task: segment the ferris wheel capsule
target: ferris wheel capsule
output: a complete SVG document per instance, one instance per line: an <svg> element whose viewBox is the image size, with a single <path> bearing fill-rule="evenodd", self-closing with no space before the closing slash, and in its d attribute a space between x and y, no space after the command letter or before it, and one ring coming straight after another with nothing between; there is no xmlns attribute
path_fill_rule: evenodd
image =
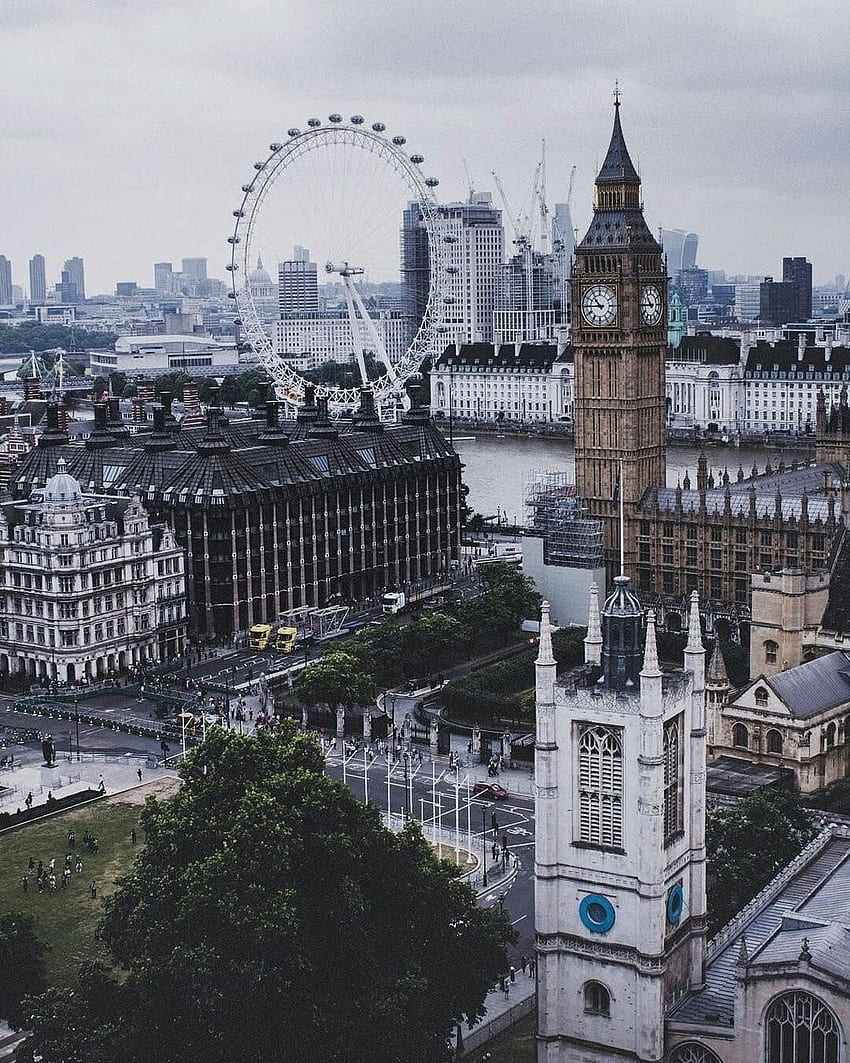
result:
<svg viewBox="0 0 850 1063"><path fill-rule="evenodd" d="M238 265L232 263L225 266L226 270L232 272L238 271Z"/></svg>
<svg viewBox="0 0 850 1063"><path fill-rule="evenodd" d="M255 162L253 165L255 170L262 171L265 167L265 162Z"/></svg>
<svg viewBox="0 0 850 1063"><path fill-rule="evenodd" d="M453 265L446 266L446 273L452 275L459 273L458 267Z"/></svg>
<svg viewBox="0 0 850 1063"><path fill-rule="evenodd" d="M239 236L234 235L227 238L227 242L231 244L237 244L241 242Z"/></svg>
<svg viewBox="0 0 850 1063"><path fill-rule="evenodd" d="M413 163L418 165L424 162L424 157L420 154L413 154L409 157Z"/></svg>
<svg viewBox="0 0 850 1063"><path fill-rule="evenodd" d="M360 125L364 123L364 119L362 115L357 114L350 117L350 121L352 125Z"/></svg>
<svg viewBox="0 0 850 1063"><path fill-rule="evenodd" d="M321 126L321 120L314 117L307 120L307 125L312 128L316 128Z"/></svg>
<svg viewBox="0 0 850 1063"><path fill-rule="evenodd" d="M406 142L406 137L399 135L392 137L392 143L397 146L403 146Z"/></svg>
<svg viewBox="0 0 850 1063"><path fill-rule="evenodd" d="M386 127L384 123L380 122L376 122L372 124L372 130L377 133L381 133L385 131Z"/></svg>
<svg viewBox="0 0 850 1063"><path fill-rule="evenodd" d="M444 297L443 300L444 304L449 305L454 305L456 302L456 298L450 295Z"/></svg>
<svg viewBox="0 0 850 1063"><path fill-rule="evenodd" d="M328 120L332 123L337 124L342 122L342 116L338 114L331 114Z"/></svg>
<svg viewBox="0 0 850 1063"><path fill-rule="evenodd" d="M236 326L241 326L242 322L241 318L234 318L232 323Z"/></svg>
<svg viewBox="0 0 850 1063"><path fill-rule="evenodd" d="M448 234L443 237L443 242L447 244L453 244L457 242L457 237L451 234Z"/></svg>
<svg viewBox="0 0 850 1063"><path fill-rule="evenodd" d="M299 135L301 131L296 127L290 127L287 131L287 135L290 137L295 137Z"/></svg>
<svg viewBox="0 0 850 1063"><path fill-rule="evenodd" d="M235 209L232 213L235 218L244 218L244 211L240 209Z"/></svg>
<svg viewBox="0 0 850 1063"><path fill-rule="evenodd" d="M230 291L228 292L227 293L227 298L235 300L237 297L236 293L234 291Z"/></svg>
<svg viewBox="0 0 850 1063"><path fill-rule="evenodd" d="M269 145L269 150L273 152L277 152L281 150L283 146L282 143L274 142Z"/></svg>
<svg viewBox="0 0 850 1063"><path fill-rule="evenodd" d="M428 177L425 181L426 186L430 188L434 188L438 186L440 182L438 178L432 177Z"/></svg>
<svg viewBox="0 0 850 1063"><path fill-rule="evenodd" d="M241 186L241 190L246 193L249 193L253 191L254 187L253 183L249 184L244 184Z"/></svg>

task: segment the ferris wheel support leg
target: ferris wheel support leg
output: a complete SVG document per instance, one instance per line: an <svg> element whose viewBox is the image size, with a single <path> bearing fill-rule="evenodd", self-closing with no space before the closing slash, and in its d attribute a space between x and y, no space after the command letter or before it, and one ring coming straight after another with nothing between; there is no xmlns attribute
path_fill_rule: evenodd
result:
<svg viewBox="0 0 850 1063"><path fill-rule="evenodd" d="M395 368L391 363L384 344L380 337L373 320L368 312L356 287L352 282L351 289L353 298L361 315L361 319L373 343L377 359L383 363L386 368L388 378L394 383L397 376ZM364 384L368 382L364 375Z"/></svg>
<svg viewBox="0 0 850 1063"><path fill-rule="evenodd" d="M355 352L356 357L361 377L361 381L364 386L368 383L368 375L366 369L362 336L355 306L355 301L357 294L350 276L343 275L342 278Z"/></svg>

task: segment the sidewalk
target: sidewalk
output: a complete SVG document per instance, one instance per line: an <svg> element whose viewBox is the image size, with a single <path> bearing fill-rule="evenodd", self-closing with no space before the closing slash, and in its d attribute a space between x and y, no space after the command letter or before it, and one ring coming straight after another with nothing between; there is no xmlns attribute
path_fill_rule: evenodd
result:
<svg viewBox="0 0 850 1063"><path fill-rule="evenodd" d="M486 998L486 1013L473 1027L461 1027L461 1045L459 1057L479 1047L535 1010L536 1004L536 978L531 976L529 967L524 974L518 967L515 971L515 982L506 979L508 990L507 994L498 985L489 991ZM452 1037L452 1042L456 1047L456 1037Z"/></svg>

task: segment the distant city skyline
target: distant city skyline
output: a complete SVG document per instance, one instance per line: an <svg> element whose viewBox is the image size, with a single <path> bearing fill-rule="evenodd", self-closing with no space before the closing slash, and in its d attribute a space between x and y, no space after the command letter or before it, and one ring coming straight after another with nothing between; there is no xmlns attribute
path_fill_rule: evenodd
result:
<svg viewBox="0 0 850 1063"><path fill-rule="evenodd" d="M94 0L83 7L42 0L25 5L0 0L0 26L7 44L4 77L13 105L0 136L0 179L4 188L3 254L12 261L16 284L27 285L27 263L38 252L48 260L48 281L70 253L86 259L88 293L110 293L118 280L149 286L153 262L208 257L210 277L224 277L232 212L255 160L263 158L269 143L309 117L360 113L407 137L410 150L423 152L443 202L466 198L465 162L476 190L495 190L490 171L497 170L519 210L528 199L542 137L547 140L549 205L565 200L571 167L577 167L572 208L577 229L589 223L595 167L607 141L613 83L619 77L630 144L646 182L649 225L700 233L700 265L733 273L773 274L785 256L807 256L818 285L850 270L846 222L836 208L844 192L849 120L845 104L849 76L836 42L847 34L850 12L836 0L817 0L800 11L758 0L748 5L722 0L696 12L650 0L639 6L616 1L567 9L555 0L544 0L531 20L520 6L474 0L460 6L437 0L423 10L365 0L354 13L294 0L284 13L268 0L241 12L227 0L141 6ZM90 65L80 56L97 56L97 76Z"/></svg>

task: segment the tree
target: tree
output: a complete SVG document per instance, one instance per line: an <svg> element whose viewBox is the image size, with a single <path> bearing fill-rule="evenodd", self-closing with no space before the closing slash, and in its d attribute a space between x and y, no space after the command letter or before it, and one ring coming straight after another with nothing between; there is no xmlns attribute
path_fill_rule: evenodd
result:
<svg viewBox="0 0 850 1063"><path fill-rule="evenodd" d="M186 758L181 791L164 804L150 798L142 816L147 841L128 877L109 901L99 933L127 975L80 991L39 1002L27 1051L53 1063L81 1058L63 1053L58 1015L83 1042L92 1035L97 1050L83 1059L129 1063L225 1063L248 1057L289 1063L311 1058L329 1063L431 1063L444 1058L446 1038L454 1023L481 1015L487 990L506 964L505 947L514 934L499 908L479 907L454 866L439 860L414 824L395 835L382 826L378 808L358 802L344 785L325 777L323 759L316 741L285 722L278 730L250 737L217 729Z"/></svg>
<svg viewBox="0 0 850 1063"><path fill-rule="evenodd" d="M43 957L46 947L37 937L33 916L17 911L0 912L0 968L4 973L4 977L0 978L0 1017L7 1019L13 1027L21 1025L25 1010L22 1003L26 997L44 992L47 985Z"/></svg>
<svg viewBox="0 0 850 1063"><path fill-rule="evenodd" d="M404 628L405 658L409 662L412 672L416 674L429 673L443 669L450 662L465 652L471 637L471 632L468 625L451 616L441 612L436 612L410 623Z"/></svg>
<svg viewBox="0 0 850 1063"><path fill-rule="evenodd" d="M708 868L708 908L711 931L716 932L753 897L812 840L818 831L811 814L804 808L795 792L761 789L753 792L734 806L709 809L707 816L706 841Z"/></svg>
<svg viewBox="0 0 850 1063"><path fill-rule="evenodd" d="M296 693L303 703L309 705L326 704L332 708L342 706L346 708L366 704L374 697L375 689L371 676L362 671L356 658L349 653L337 651L328 654L304 668L296 683Z"/></svg>

